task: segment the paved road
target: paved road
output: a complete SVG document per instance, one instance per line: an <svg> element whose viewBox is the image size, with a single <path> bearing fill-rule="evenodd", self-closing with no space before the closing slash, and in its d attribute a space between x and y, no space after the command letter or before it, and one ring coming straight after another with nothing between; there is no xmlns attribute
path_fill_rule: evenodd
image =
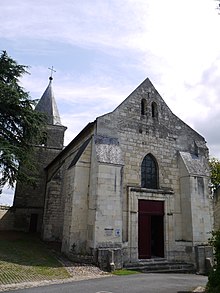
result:
<svg viewBox="0 0 220 293"><path fill-rule="evenodd" d="M155 274L139 274L127 276L117 276L81 281L76 281L74 282L56 285L50 285L41 287L12 291L9 292L20 293L79 293L178 293L187 293L198 286L204 286L207 281L207 277L189 274Z"/></svg>

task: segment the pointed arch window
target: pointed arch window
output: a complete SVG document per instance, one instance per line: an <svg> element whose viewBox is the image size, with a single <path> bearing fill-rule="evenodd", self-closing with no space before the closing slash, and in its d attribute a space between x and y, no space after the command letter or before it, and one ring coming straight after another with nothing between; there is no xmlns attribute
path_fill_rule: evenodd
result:
<svg viewBox="0 0 220 293"><path fill-rule="evenodd" d="M152 114L152 118L158 119L158 108L156 103L154 102L152 102L151 106Z"/></svg>
<svg viewBox="0 0 220 293"><path fill-rule="evenodd" d="M141 187L146 188L153 189L157 189L158 187L158 165L156 160L153 155L149 154L144 157L144 158L141 165Z"/></svg>
<svg viewBox="0 0 220 293"><path fill-rule="evenodd" d="M146 99L143 98L141 101L141 115L146 115Z"/></svg>

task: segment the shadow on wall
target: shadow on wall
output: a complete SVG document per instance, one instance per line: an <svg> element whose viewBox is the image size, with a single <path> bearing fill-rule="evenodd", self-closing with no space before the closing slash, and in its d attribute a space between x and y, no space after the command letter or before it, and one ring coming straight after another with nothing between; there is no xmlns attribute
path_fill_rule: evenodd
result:
<svg viewBox="0 0 220 293"><path fill-rule="evenodd" d="M41 208L19 208L3 206L0 206L0 231L12 231L10 230L17 231L35 233L40 233L41 231L42 219L43 213L43 209Z"/></svg>

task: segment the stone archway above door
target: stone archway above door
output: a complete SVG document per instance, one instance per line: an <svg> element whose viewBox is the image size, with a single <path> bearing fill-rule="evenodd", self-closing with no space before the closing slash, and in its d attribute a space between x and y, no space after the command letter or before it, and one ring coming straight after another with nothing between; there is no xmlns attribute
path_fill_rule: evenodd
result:
<svg viewBox="0 0 220 293"><path fill-rule="evenodd" d="M162 224L164 230L161 232L163 236L163 249L154 247L155 251L151 251L150 255L146 255L142 258L147 258L154 257L155 252L157 257L162 257L162 256L166 257L168 233L167 222L167 214L169 214L170 199L174 197L173 196L174 192L170 190L165 190L167 191L157 189L155 190L137 187L128 187L128 235L130 251L130 261L138 261L139 257L138 247L139 247L138 242L140 241L138 232L139 220L139 202L144 201L155 202L162 203L164 216L163 216L161 211L160 215L155 212L150 215L142 217L141 221L146 221L149 223L146 225L151 225L158 226L158 228L162 229ZM159 207L159 205L156 204L157 207Z"/></svg>

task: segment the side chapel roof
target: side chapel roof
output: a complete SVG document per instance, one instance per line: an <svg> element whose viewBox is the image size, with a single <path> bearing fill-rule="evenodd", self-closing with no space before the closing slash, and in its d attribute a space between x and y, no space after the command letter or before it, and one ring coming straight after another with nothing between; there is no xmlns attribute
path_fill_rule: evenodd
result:
<svg viewBox="0 0 220 293"><path fill-rule="evenodd" d="M59 113L57 106L52 88L52 82L53 78L51 76L49 79L49 83L46 89L38 103L35 108L35 110L36 110L47 115L47 122L48 124L57 125L62 125Z"/></svg>
<svg viewBox="0 0 220 293"><path fill-rule="evenodd" d="M191 154L188 152L179 151L180 155L184 163L186 168L188 171L190 175L205 176L209 176L209 173L208 166L203 163L202 159L195 155Z"/></svg>

